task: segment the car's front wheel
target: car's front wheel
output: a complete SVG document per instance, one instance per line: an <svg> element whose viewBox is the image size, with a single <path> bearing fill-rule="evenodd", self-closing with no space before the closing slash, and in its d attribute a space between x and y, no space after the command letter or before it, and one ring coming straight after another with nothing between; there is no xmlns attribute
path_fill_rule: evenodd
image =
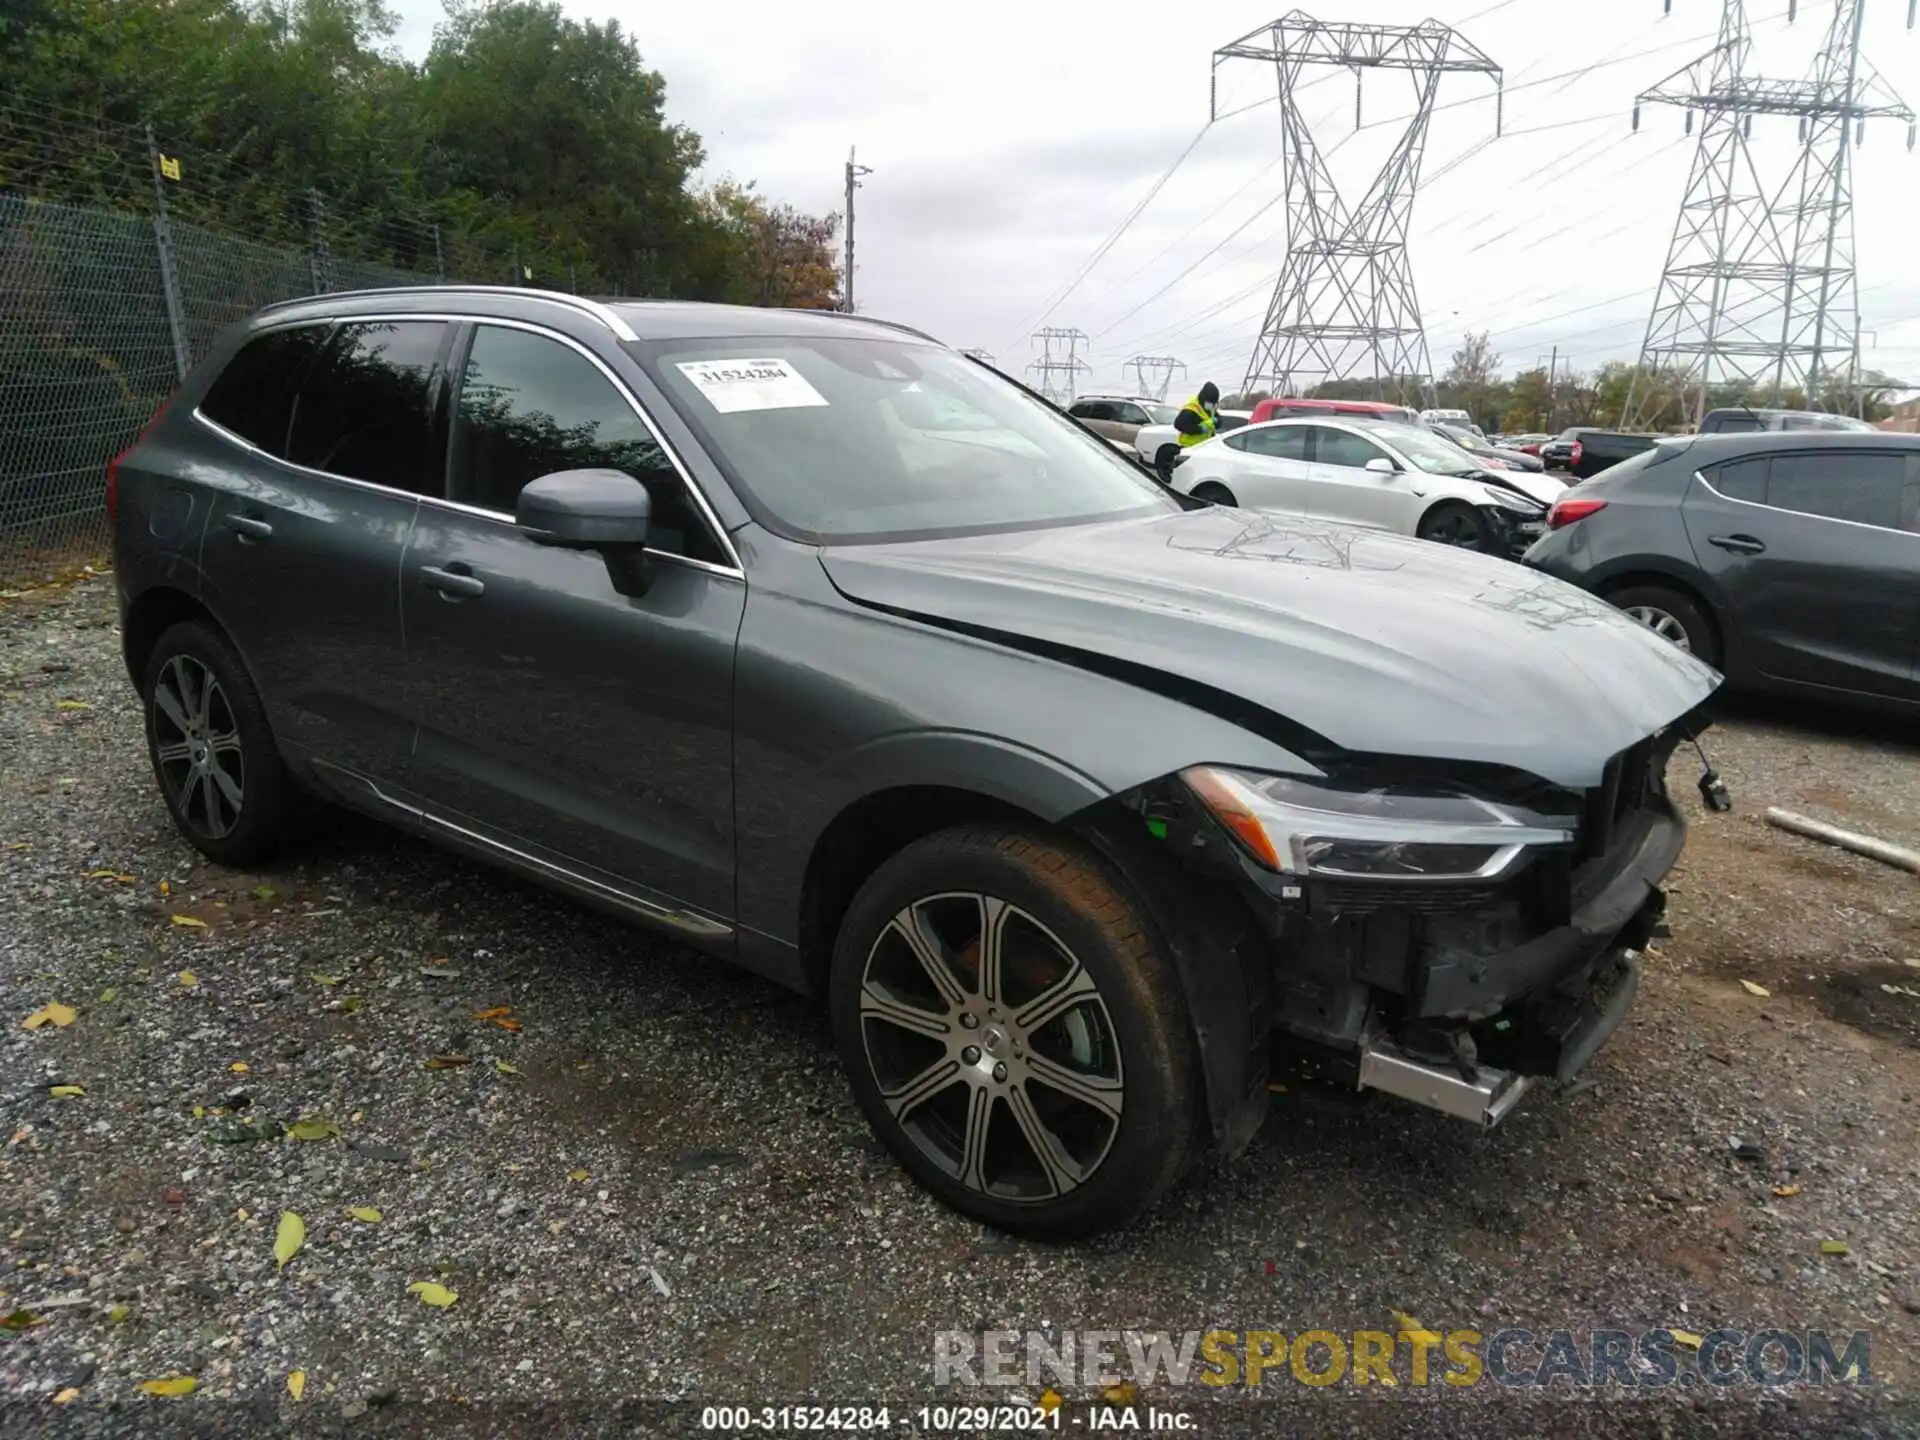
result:
<svg viewBox="0 0 1920 1440"><path fill-rule="evenodd" d="M1471 505L1457 501L1447 501L1435 506L1422 517L1417 528L1417 538L1460 548L1482 551L1491 550L1491 532L1486 519Z"/></svg>
<svg viewBox="0 0 1920 1440"><path fill-rule="evenodd" d="M1119 1224L1154 1204L1179 1177L1190 1154L1196 1109L1197 1065L1188 1017L1173 969L1140 909L1098 858L1074 845L1009 829L969 826L937 833L906 848L880 868L859 892L839 933L829 988L837 1046L860 1105L879 1136L917 1179L950 1207L1009 1231L1056 1240L1089 1235Z"/></svg>

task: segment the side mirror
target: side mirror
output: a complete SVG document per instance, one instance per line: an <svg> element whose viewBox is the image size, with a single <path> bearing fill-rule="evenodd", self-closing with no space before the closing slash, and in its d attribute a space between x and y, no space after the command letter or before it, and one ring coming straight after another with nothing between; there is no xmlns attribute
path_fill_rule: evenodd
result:
<svg viewBox="0 0 1920 1440"><path fill-rule="evenodd" d="M1400 473L1399 467L1391 460L1383 456L1379 456L1369 460L1364 467L1368 473L1385 476L1392 476Z"/></svg>
<svg viewBox="0 0 1920 1440"><path fill-rule="evenodd" d="M611 469L579 469L543 475L522 488L516 504L516 525L536 544L602 552L615 590L630 597L644 594L652 580L644 554L650 526L650 497L644 485L626 473Z"/></svg>

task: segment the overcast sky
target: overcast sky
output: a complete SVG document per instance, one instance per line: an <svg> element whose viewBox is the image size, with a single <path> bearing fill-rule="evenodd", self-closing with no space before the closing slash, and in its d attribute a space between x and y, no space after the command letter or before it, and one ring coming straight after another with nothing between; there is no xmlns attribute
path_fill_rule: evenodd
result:
<svg viewBox="0 0 1920 1440"><path fill-rule="evenodd" d="M1120 0L1094 7L984 0L935 12L862 0L809 5L736 0L724 7L562 0L572 15L622 21L666 80L668 113L704 137L710 174L756 179L764 193L812 211L838 210L848 146L873 170L858 195L856 297L860 310L914 324L955 345L986 347L1010 370L1031 359L1030 331L1089 258L1196 137L1189 159L1046 321L1086 331L1095 372L1082 388L1120 384L1122 364L1136 353L1183 357L1189 390L1203 377L1237 389L1286 247L1279 122L1272 69L1241 61L1220 71L1220 111L1254 107L1207 127L1211 51L1286 13L1291 0L1222 0L1192 9ZM1692 158L1681 111L1649 106L1632 132L1633 97L1713 45L1720 0L1621 0L1322 0L1305 8L1322 19L1410 25L1430 15L1455 26L1505 69L1504 138L1495 139L1494 85L1474 74L1446 77L1429 137L1411 238L1414 270L1436 372L1469 329L1490 329L1507 373L1545 363L1552 346L1581 369L1636 354ZM1874 123L1856 162L1856 225L1866 363L1920 383L1920 154L1907 154L1904 125ZM1354 132L1355 80L1336 71L1312 90L1306 110L1343 194L1357 199L1396 134L1390 122ZM1834 0L1800 0L1797 23L1786 26L1787 0L1747 0L1762 72L1799 79L1832 14ZM1867 56L1920 104L1920 34L1906 32L1899 0L1867 0ZM1362 119L1386 122L1408 110L1412 87L1403 74L1373 72L1361 93ZM440 0L398 0L405 52L425 55ZM1796 148L1792 119L1760 119L1753 134L1758 155L1784 168ZM1601 61L1589 75L1552 79Z"/></svg>

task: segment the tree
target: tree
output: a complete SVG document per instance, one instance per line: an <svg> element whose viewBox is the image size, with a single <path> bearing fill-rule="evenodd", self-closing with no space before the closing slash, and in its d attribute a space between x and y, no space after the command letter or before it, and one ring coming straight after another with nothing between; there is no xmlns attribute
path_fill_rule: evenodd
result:
<svg viewBox="0 0 1920 1440"><path fill-rule="evenodd" d="M1468 332L1460 349L1454 352L1450 366L1440 383L1447 388L1463 392L1477 392L1487 389L1498 375L1501 357L1492 350L1489 331L1476 333Z"/></svg>
<svg viewBox="0 0 1920 1440"><path fill-rule="evenodd" d="M754 184L723 181L702 198L706 209L733 249L731 293L723 297L741 303L763 306L828 309L837 307L839 280L832 247L841 217L836 214L820 217L806 216L788 205L770 205L754 192Z"/></svg>
<svg viewBox="0 0 1920 1440"><path fill-rule="evenodd" d="M1548 429L1554 422L1554 395L1546 369L1535 368L1516 375L1511 385L1503 422L1506 432L1517 433Z"/></svg>

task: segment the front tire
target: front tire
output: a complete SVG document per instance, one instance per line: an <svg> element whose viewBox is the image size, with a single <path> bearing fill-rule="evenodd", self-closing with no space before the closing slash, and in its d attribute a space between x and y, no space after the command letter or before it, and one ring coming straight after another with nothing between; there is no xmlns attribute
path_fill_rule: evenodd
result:
<svg viewBox="0 0 1920 1440"><path fill-rule="evenodd" d="M1490 528L1485 518L1473 506L1457 501L1447 501L1434 506L1421 518L1416 533L1419 539L1490 554L1493 548Z"/></svg>
<svg viewBox="0 0 1920 1440"><path fill-rule="evenodd" d="M223 635L204 623L187 620L165 630L148 658L142 690L150 762L173 820L184 837L207 858L226 866L245 869L282 849L295 831L297 793L281 758L256 689L241 660Z"/></svg>
<svg viewBox="0 0 1920 1440"><path fill-rule="evenodd" d="M1007 1231L1049 1240L1085 1237L1119 1225L1154 1204L1179 1179L1192 1150L1198 1079L1190 1022L1173 969L1139 907L1095 856L1067 842L994 827L967 826L941 832L901 850L869 879L850 908L836 945L828 996L837 1045L858 1102L877 1134L913 1176L951 1208Z"/></svg>

